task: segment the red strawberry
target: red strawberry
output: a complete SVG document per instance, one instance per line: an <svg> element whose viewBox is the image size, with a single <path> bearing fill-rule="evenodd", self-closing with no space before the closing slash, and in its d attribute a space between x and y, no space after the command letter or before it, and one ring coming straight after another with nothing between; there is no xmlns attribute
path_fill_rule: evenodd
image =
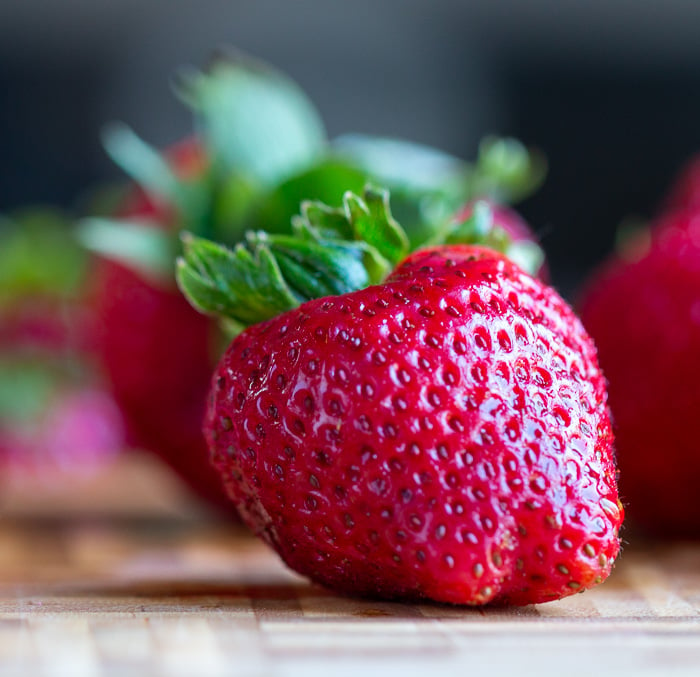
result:
<svg viewBox="0 0 700 677"><path fill-rule="evenodd" d="M220 505L226 500L220 481L205 462L205 445L199 429L209 377L219 348L212 323L196 315L174 289L172 270L177 251L176 236L183 229L233 245L252 224L261 224L267 231L287 232L301 199L316 198L339 202L346 187L361 187L368 176L384 175L401 191L403 208L411 217L416 237L426 235L427 212L444 218L473 191L517 198L535 189L544 175L544 160L513 139L488 139L482 144L475 167L449 155L408 143L363 137L330 145L317 112L295 83L265 64L241 57L235 60L217 59L205 74L191 70L180 81L179 94L197 116L197 133L161 155L122 125L113 126L104 140L110 154L141 186L130 191L117 211L118 221L95 219L85 238L88 245L109 259L100 265L97 277L97 302L100 321L100 352L115 395L126 415L133 442L161 455L199 494Z"/></svg>
<svg viewBox="0 0 700 677"><path fill-rule="evenodd" d="M614 419L619 460L622 471L621 489L633 521L659 536L700 536L700 505L697 500L697 488L700 469L697 447L696 417L700 407L700 358L700 214L676 211L628 246L625 255L615 255L592 275L582 295L580 305L582 320L597 344L602 367L609 381L610 403Z"/></svg>
<svg viewBox="0 0 700 677"><path fill-rule="evenodd" d="M496 602L527 604L556 599L589 588L607 577L619 549L618 532L623 514L618 498L604 381L598 368L594 347L574 314L553 290L529 276L504 256L484 247L455 245L414 252L381 284L310 301L248 328L231 343L215 372L205 427L213 462L246 523L272 545L290 567L322 584L347 593L394 598L423 598L466 605ZM293 307L315 283L342 286L333 275L341 258L348 269L357 251L377 262L402 255L402 237L376 194L366 193L366 202L346 195L344 225L338 212L325 219L308 207L296 241L257 234L232 253L200 240L190 240L178 272L181 286L201 309L218 310L243 323L253 310L241 280L252 280L269 292L269 311L288 294ZM370 235L374 244L332 241L321 227L332 223L339 231Z"/></svg>
<svg viewBox="0 0 700 677"><path fill-rule="evenodd" d="M230 508L219 479L206 462L206 447L201 432L207 390L214 361L217 330L212 321L196 313L175 289L157 285L121 264L103 260L95 272L95 306L98 323L97 343L101 361L113 394L124 415L131 444L156 453L199 495L214 505Z"/></svg>
<svg viewBox="0 0 700 677"><path fill-rule="evenodd" d="M93 284L97 329L96 344L111 390L124 416L130 444L154 452L166 462L189 487L208 502L230 512L230 505L218 477L206 461L206 447L201 431L207 388L215 358L218 330L212 321L193 311L173 285L163 284L127 265L105 258L100 260L94 271ZM176 216L174 206L136 186L126 193L119 211L121 218L139 220L165 233L174 227ZM183 180L197 180L209 166L201 142L192 136L167 149L166 156L175 174Z"/></svg>

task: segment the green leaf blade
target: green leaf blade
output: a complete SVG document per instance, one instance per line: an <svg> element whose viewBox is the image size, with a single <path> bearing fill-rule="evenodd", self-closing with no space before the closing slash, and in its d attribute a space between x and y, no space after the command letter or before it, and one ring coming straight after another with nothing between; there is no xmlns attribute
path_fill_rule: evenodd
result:
<svg viewBox="0 0 700 677"><path fill-rule="evenodd" d="M521 142L514 138L489 136L484 138L479 145L478 157L471 178L471 192L473 197L489 197L498 202L513 203L522 200L540 187L544 180L547 172L547 163L543 155L536 150L525 147Z"/></svg>
<svg viewBox="0 0 700 677"><path fill-rule="evenodd" d="M154 148L145 142L126 124L115 122L106 126L101 133L103 146L112 160L143 188L149 194L169 204L176 204L180 193L180 182L166 159Z"/></svg>
<svg viewBox="0 0 700 677"><path fill-rule="evenodd" d="M404 231L392 217L389 205L389 191L376 189L368 185L365 189L362 198L352 193L347 193L344 197L344 204L348 220L353 228L355 239L361 240L376 248L378 252L394 265L407 255L409 246L408 239Z"/></svg>
<svg viewBox="0 0 700 677"><path fill-rule="evenodd" d="M237 172L252 178L263 186L272 187L311 164L324 153L326 141L325 128L316 109L296 83L272 68L248 58L240 57L234 60L224 59L215 62L207 73L189 72L180 82L178 89L180 96L193 110L198 120L201 133L214 162L220 165L224 172Z"/></svg>
<svg viewBox="0 0 700 677"><path fill-rule="evenodd" d="M176 274L178 286L195 308L206 314L222 316L240 325L254 324L296 307L304 300L293 292L285 280L277 262L265 244L259 242L252 252L241 243L232 250L211 241L185 234L183 238L183 256L178 260Z"/></svg>
<svg viewBox="0 0 700 677"><path fill-rule="evenodd" d="M176 242L173 235L164 230L157 224L141 220L123 220L95 217L83 219L78 225L77 236L82 245L90 251L134 270L158 285L171 285L173 281L173 270L176 253Z"/></svg>

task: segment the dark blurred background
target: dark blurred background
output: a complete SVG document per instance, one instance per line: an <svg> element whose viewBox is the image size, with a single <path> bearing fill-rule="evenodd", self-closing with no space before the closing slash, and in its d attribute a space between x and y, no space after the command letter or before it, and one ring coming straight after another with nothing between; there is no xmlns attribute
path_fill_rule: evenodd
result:
<svg viewBox="0 0 700 677"><path fill-rule="evenodd" d="M179 64L203 65L213 46L231 44L275 64L296 79L320 108L331 135L355 131L401 136L440 147L468 159L473 158L479 138L486 133L512 134L543 149L550 159L550 175L544 188L520 207L540 235L550 258L555 282L567 295L612 245L615 227L627 215L651 216L678 165L700 147L700 3L695 0L558 0L504 0L356 0L344 3L319 0L274 1L234 0L0 0L0 211L33 201L71 206L89 184L119 176L100 148L97 131L106 120L123 119L151 142L162 146L184 135L190 127L189 115L169 91L168 79Z"/></svg>

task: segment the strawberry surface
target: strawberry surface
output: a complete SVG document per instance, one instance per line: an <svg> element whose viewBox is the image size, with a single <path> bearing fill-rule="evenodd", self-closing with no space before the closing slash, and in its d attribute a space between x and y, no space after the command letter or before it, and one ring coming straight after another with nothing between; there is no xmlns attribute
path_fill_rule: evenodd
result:
<svg viewBox="0 0 700 677"><path fill-rule="evenodd" d="M195 312L174 288L159 286L120 264L105 260L100 262L94 277L98 336L96 343L111 391L124 416L130 444L156 453L199 495L214 505L231 510L219 478L207 462L207 449L201 430L208 386L214 364L216 328L211 320Z"/></svg>
<svg viewBox="0 0 700 677"><path fill-rule="evenodd" d="M601 364L609 381L610 403L614 419L621 475L621 491L633 521L657 536L700 536L700 505L697 500L697 487L700 468L697 451L698 441L695 423L700 405L700 361L697 354L700 349L700 213L677 211L659 222L638 246L630 245L631 259L614 256L592 276L583 292L580 304L582 320L597 344Z"/></svg>
<svg viewBox="0 0 700 677"><path fill-rule="evenodd" d="M594 347L572 311L553 290L529 276L503 256L482 247L457 246L414 252L384 283L338 296L317 299L246 330L230 345L215 372L205 428L214 464L246 523L278 551L288 566L330 588L353 594L468 604L545 602L584 590L606 578L619 551L618 531L624 515L618 500L604 380L597 365Z"/></svg>

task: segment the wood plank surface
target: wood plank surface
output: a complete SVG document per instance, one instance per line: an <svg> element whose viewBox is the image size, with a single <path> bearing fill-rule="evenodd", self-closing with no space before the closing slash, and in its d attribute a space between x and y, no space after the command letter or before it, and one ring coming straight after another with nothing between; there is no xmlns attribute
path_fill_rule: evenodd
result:
<svg viewBox="0 0 700 677"><path fill-rule="evenodd" d="M700 544L628 545L610 579L593 591L537 607L469 609L427 604L411 605L339 597L287 571L275 555L241 528L203 517L205 513L163 509L158 501L131 510L83 510L39 509L30 500L31 510L7 506L0 520L0 675L74 676L169 675L239 676L392 675L461 674L468 675L700 675Z"/></svg>

